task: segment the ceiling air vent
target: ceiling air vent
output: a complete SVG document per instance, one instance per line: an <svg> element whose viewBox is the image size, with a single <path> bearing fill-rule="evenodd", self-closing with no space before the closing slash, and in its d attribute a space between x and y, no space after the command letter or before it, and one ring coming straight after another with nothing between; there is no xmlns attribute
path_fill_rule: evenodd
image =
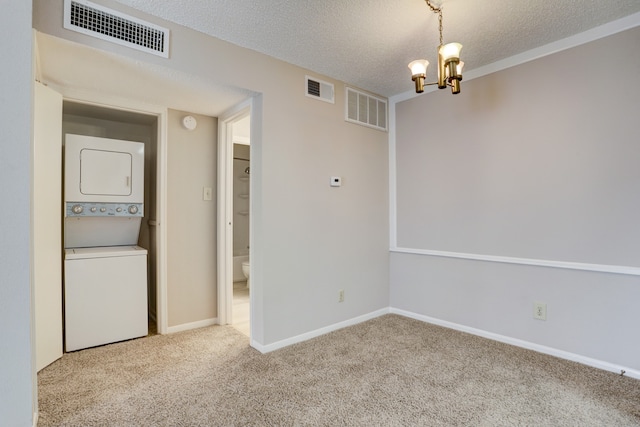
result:
<svg viewBox="0 0 640 427"><path fill-rule="evenodd" d="M169 30L85 0L65 0L64 7L64 28L156 55L169 58Z"/></svg>
<svg viewBox="0 0 640 427"><path fill-rule="evenodd" d="M346 121L374 128L380 130L387 131L387 102L385 99L376 97L348 87L346 89L346 104L345 119Z"/></svg>
<svg viewBox="0 0 640 427"><path fill-rule="evenodd" d="M306 89L306 96L321 100L327 102L331 103L335 103L334 92L334 85L305 75Z"/></svg>

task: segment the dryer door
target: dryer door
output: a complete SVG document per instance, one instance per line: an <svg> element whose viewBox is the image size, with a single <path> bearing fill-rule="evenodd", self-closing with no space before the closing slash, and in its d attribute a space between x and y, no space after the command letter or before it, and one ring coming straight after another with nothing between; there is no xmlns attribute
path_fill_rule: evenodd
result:
<svg viewBox="0 0 640 427"><path fill-rule="evenodd" d="M98 203L144 203L144 143L80 135L66 134L64 149L65 154L64 175L65 203L85 202Z"/></svg>
<svg viewBox="0 0 640 427"><path fill-rule="evenodd" d="M131 189L132 171L132 153L91 149L86 148L81 150L80 155L80 190L83 195L108 196L130 196L132 191Z"/></svg>

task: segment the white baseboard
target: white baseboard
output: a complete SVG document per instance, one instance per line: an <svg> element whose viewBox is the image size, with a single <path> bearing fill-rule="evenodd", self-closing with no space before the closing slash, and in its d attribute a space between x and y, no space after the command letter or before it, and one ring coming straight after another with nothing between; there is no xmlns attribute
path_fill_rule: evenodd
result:
<svg viewBox="0 0 640 427"><path fill-rule="evenodd" d="M523 348L535 351L600 369L620 374L624 371L624 375L636 379L640 379L640 370L637 370L613 364L608 362L595 359L553 348L514 338L509 337L462 325L430 317L407 311L394 308L389 308L389 312L422 321L428 323L460 331Z"/></svg>
<svg viewBox="0 0 640 427"><path fill-rule="evenodd" d="M251 346L262 353L267 353L301 342L323 335L327 333L363 322L389 313L389 308L385 308L334 324L283 340L267 345L263 345L251 339Z"/></svg>
<svg viewBox="0 0 640 427"><path fill-rule="evenodd" d="M203 320L189 323L182 324L174 326L169 326L167 329L167 334L185 331L198 328L205 327L213 325L218 324L218 318L211 318Z"/></svg>

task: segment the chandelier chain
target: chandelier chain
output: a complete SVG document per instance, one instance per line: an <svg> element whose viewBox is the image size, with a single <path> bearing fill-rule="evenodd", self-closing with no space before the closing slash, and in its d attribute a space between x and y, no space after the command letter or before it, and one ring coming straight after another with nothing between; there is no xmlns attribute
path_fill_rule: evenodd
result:
<svg viewBox="0 0 640 427"><path fill-rule="evenodd" d="M443 22L442 24L443 18L442 11L441 7L437 7L432 4L429 0L425 0L425 1L428 6L433 12L438 14L439 24L439 38L440 44L442 47L443 43Z"/></svg>

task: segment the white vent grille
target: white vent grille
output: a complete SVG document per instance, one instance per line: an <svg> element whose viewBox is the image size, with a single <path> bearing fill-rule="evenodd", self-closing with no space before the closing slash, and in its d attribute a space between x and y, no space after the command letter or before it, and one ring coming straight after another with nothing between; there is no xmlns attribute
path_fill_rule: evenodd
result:
<svg viewBox="0 0 640 427"><path fill-rule="evenodd" d="M64 28L105 40L156 55L168 58L169 54L169 30L93 3L85 0L65 0L64 7Z"/></svg>
<svg viewBox="0 0 640 427"><path fill-rule="evenodd" d="M355 123L381 130L387 131L387 102L385 99L376 97L348 87L346 89L346 103L345 120L349 122Z"/></svg>
<svg viewBox="0 0 640 427"><path fill-rule="evenodd" d="M306 96L327 102L331 103L335 103L334 90L334 85L311 77L309 76L305 76L305 91Z"/></svg>

